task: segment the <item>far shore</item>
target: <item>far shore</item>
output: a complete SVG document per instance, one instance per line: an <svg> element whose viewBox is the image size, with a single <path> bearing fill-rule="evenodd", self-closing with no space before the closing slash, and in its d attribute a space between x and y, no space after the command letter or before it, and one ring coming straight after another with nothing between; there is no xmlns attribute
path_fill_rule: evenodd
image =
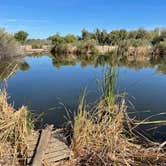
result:
<svg viewBox="0 0 166 166"><path fill-rule="evenodd" d="M21 45L21 47L20 45L18 49L22 51L20 52L23 52L25 54L34 54L49 53L50 51L49 52L50 48L51 47L44 45L40 48L34 48L30 45Z"/></svg>
<svg viewBox="0 0 166 166"><path fill-rule="evenodd" d="M32 45L20 45L18 49L25 54L39 54L50 53L50 50L51 46L49 45L44 45L40 47L42 48L33 48ZM105 54L116 50L117 48L118 50L118 46L112 46L106 45L100 46L102 45L97 45L96 48L100 54ZM150 45L147 49L147 46L146 48L142 46L139 47L135 48L136 47L131 47L128 49L129 53L129 54L135 51L139 53L140 54L146 55L148 54L147 51L148 53L151 49ZM74 50L74 45L73 48Z"/></svg>

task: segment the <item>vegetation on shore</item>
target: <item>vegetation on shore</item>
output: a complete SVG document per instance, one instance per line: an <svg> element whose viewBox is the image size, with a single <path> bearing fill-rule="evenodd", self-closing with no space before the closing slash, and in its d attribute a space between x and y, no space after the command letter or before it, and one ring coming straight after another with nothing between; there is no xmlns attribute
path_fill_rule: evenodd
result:
<svg viewBox="0 0 166 166"><path fill-rule="evenodd" d="M134 31L128 31L124 29L116 30L109 32L105 30L101 30L97 29L93 32L89 32L85 29L82 30L82 34L81 37L77 37L73 35L61 36L58 34L49 37L48 39L51 43L53 45L52 52L54 54L60 54L58 53L65 54L80 54L83 52L75 51L78 46L78 42L81 47L81 51L85 42L90 49L91 50L91 45L98 46L109 46L113 48L112 50L108 50L108 52L110 51L117 54L117 55L128 56L133 55L138 56L142 54L151 58L156 57L163 57L165 56L166 30L164 29L157 28L153 30L149 31L146 30L142 28L139 29ZM92 50L95 48L93 46ZM97 51L100 52L100 50ZM92 52L93 55L93 51L90 52Z"/></svg>
<svg viewBox="0 0 166 166"><path fill-rule="evenodd" d="M135 129L136 125L134 120L132 120L128 117L126 104L123 95L116 94L116 84L117 86L116 77L117 79L116 61L114 57L112 57L111 65L107 66L106 70L105 70L101 84L101 90L102 94L100 99L93 108L89 109L85 102L85 93L80 100L80 104L78 106L78 111L73 122L73 128L70 130L71 134L71 148L73 152L73 157L63 165L113 165L127 166L130 165L161 165L166 163L166 159L165 142L160 144L160 143L150 141L143 136ZM1 91L0 96L0 112L1 116L0 121L0 161L9 165L15 165L21 163L25 163L27 147L27 139L33 128L33 124L28 111L27 107L22 106L19 110L15 110L12 106L7 103L7 95L5 91ZM7 150L3 151L5 147Z"/></svg>
<svg viewBox="0 0 166 166"><path fill-rule="evenodd" d="M111 32L104 30L97 29L93 31L95 32L90 32L85 29L82 30L81 36L77 36L72 34L69 34L65 36L62 36L58 33L45 39L28 39L28 33L24 31L19 31L13 35L10 34L1 29L1 44L0 49L3 51L0 51L1 54L5 54L2 56L10 56L12 51L10 50L15 50L16 43L20 43L22 45L30 45L34 49L43 48L43 46L47 46L51 47L51 52L54 54L59 54L64 55L68 54L86 56L90 57L90 55L95 55L102 52L98 46L109 46L108 49L104 51L104 53L111 52L117 55L126 56L134 56L138 57L142 54L147 57L152 58L165 57L166 51L166 29L157 28L153 30L147 30L140 28L132 31L128 31L124 29L116 30L112 30ZM14 55L14 51L12 53Z"/></svg>
<svg viewBox="0 0 166 166"><path fill-rule="evenodd" d="M27 45L31 45L32 47L32 49L40 49L44 47L42 46L48 46L50 44L48 40L44 39L26 39L28 40L24 43Z"/></svg>
<svg viewBox="0 0 166 166"><path fill-rule="evenodd" d="M75 44L59 43L56 45L51 49L51 53L54 55L64 55L62 56L69 55L76 55L77 57L80 56L84 56L85 58L89 58L93 55L94 56L98 54L98 50L97 50L96 46L92 40L87 40L89 41L80 41Z"/></svg>
<svg viewBox="0 0 166 166"><path fill-rule="evenodd" d="M33 127L31 117L27 108L28 107L22 106L19 110L15 110L12 105L7 104L8 98L6 91L2 90L1 92L0 90L0 165L21 165L21 162L24 166L26 162L27 141L27 138L31 131Z"/></svg>
<svg viewBox="0 0 166 166"><path fill-rule="evenodd" d="M17 56L18 56L19 53L17 47L18 47L18 43L13 36L13 35L5 31L4 29L0 29L0 60L7 58L11 58Z"/></svg>
<svg viewBox="0 0 166 166"><path fill-rule="evenodd" d="M125 103L125 99L117 94L115 94L116 82L116 72L114 67L108 68L104 76L102 90L103 94L101 98L94 108L90 112L85 102L85 95L81 98L80 103L78 108L78 112L74 120L73 130L72 147L74 154L74 161L71 160L71 163L77 165L118 165L122 166L137 165L161 165L166 163L166 152L164 149L165 144L154 143L143 136L135 129L134 121L129 118L127 114L127 108Z"/></svg>
<svg viewBox="0 0 166 166"><path fill-rule="evenodd" d="M24 44L29 34L26 32L22 30L18 31L18 32L14 34L14 38L19 42L22 44Z"/></svg>
<svg viewBox="0 0 166 166"><path fill-rule="evenodd" d="M71 142L72 142L71 146L74 153L74 160L69 161L76 165L144 165L159 165L166 164L166 159L165 142L161 144L150 141L141 136L135 129L135 122L128 117L127 112L127 107L124 98L115 93L116 85L116 79L115 60L114 55L118 56L119 60L119 65L123 65L121 62L126 60L132 50L131 54L137 56L141 46L144 52L152 57L165 57L166 53L166 30L161 30L157 29L153 31L147 31L143 29L129 32L124 30L113 31L111 32L97 30L92 33L89 32L84 29L82 32L82 37L77 37L73 35L68 35L63 37L58 34L49 38L46 40L26 40L28 35L21 33L15 34L15 40L13 35L9 34L3 30L0 30L0 60L9 57L13 57L17 55L17 40L22 43L30 43L34 42L35 48L41 47L42 43L46 44L52 42L52 53L60 58L53 56L53 64L56 66L63 63L68 64L74 64L75 62L66 59L59 56L60 54L64 55L75 54L78 58L82 57L82 63L84 66L87 61L96 65L100 64L101 66L108 59L111 64L106 71L102 81L102 97L90 111L89 108L85 103L85 95L81 98L77 114L74 119L73 124L73 128ZM27 145L27 138L33 128L32 119L30 118L28 109L24 106L17 110L7 103L8 98L5 91L0 91L0 164L16 165L21 162L25 164ZM2 81L10 77L17 69L26 70L30 67L27 63L15 60L9 63L3 61L0 67L1 68L0 77ZM113 52L99 56L96 45L100 45L119 46ZM161 62L160 68L165 71L163 66ZM127 65L131 66L134 61L133 61ZM156 65L154 60L152 65ZM134 52L131 48L134 47Z"/></svg>

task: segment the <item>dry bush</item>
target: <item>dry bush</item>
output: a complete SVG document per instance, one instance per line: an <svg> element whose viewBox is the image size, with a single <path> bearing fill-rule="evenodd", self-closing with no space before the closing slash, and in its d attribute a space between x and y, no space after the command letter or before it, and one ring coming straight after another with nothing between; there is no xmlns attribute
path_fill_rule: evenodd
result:
<svg viewBox="0 0 166 166"><path fill-rule="evenodd" d="M74 156L77 160L76 165L109 165L125 166L134 165L132 166L139 165L149 165L166 164L166 153L159 144L155 144L149 143L149 146L145 147L143 145L136 143L136 138L132 137L128 138L125 134L130 132L125 130L124 124L126 120L125 116L126 108L124 99L119 106L115 106L115 110L111 110L115 113L112 114L107 112L107 106L99 107L95 116L87 112L86 107L81 107L82 110L79 110L79 113L75 119L74 127L74 131L73 142L72 147L74 152ZM105 112L101 118L101 112ZM93 117L97 117L97 121L95 118Z"/></svg>
<svg viewBox="0 0 166 166"><path fill-rule="evenodd" d="M0 91L0 143L1 141L0 148L0 152L1 156L0 161L5 159L5 156L9 156L10 160L5 162L11 162L15 165L18 161L18 159L19 157L24 158L26 154L27 144L27 137L29 134L32 128L32 122L31 122L27 107L23 106L18 110L15 110L12 106L7 103L7 95L6 91ZM6 147L6 149L4 152L4 147Z"/></svg>
<svg viewBox="0 0 166 166"><path fill-rule="evenodd" d="M98 166L107 165L119 166L142 165L149 165L166 164L166 153L163 149L161 145L144 140L146 143L146 147L143 146L145 145L137 140L142 139L138 135L134 135L132 130L130 126L134 126L133 120L130 119L127 114L127 108L124 97L120 97L121 95L115 93L117 82L117 75L115 67L107 68L104 75L102 83L102 96L100 100L93 109L92 111L89 111L84 102L85 94L83 96L80 102L77 115L74 120L73 133L73 137L72 148L74 153L74 157L76 160L75 165L87 165L91 166L94 165Z"/></svg>
<svg viewBox="0 0 166 166"><path fill-rule="evenodd" d="M0 60L2 59L16 57L14 56L18 56L19 53L18 48L18 44L16 40L15 40L13 35L6 32L4 29L0 28Z"/></svg>

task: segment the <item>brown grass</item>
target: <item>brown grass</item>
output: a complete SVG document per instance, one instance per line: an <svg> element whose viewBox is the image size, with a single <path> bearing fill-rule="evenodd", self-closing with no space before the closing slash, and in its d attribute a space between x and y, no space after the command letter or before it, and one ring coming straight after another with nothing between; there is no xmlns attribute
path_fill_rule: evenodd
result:
<svg viewBox="0 0 166 166"><path fill-rule="evenodd" d="M27 144L27 137L29 134L32 126L31 122L29 118L28 111L27 107L23 106L18 110L15 110L12 106L7 103L7 96L6 91L0 91L0 165L2 160L4 164L5 162L9 165L16 165L16 163L18 163L19 158L24 158L26 154Z"/></svg>
<svg viewBox="0 0 166 166"><path fill-rule="evenodd" d="M75 165L87 165L91 166L94 165L99 166L106 165L121 166L152 165L158 165L156 164L162 165L166 164L166 153L161 145L156 143L148 142L146 139L146 148L143 144L137 143L137 137L126 137L131 134L130 130L126 131L126 122L130 123L126 114L126 105L124 99L123 99L118 106L117 104L111 109L113 110L108 110L108 105L104 104L105 102L100 101L99 105L96 108L95 115L91 113L87 112L86 108L82 101L79 108L78 114L75 119L74 124L74 133L72 146L73 152L74 150Z"/></svg>

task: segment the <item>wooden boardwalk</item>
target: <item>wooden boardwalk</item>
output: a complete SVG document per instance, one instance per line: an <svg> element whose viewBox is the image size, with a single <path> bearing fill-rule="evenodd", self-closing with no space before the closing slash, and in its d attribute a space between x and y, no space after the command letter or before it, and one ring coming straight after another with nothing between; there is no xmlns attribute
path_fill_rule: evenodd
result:
<svg viewBox="0 0 166 166"><path fill-rule="evenodd" d="M70 151L69 147L65 144L65 141L63 135L60 130L57 130L53 131L53 126L48 126L40 132L36 131L32 133L30 137L28 139L28 154L27 165L32 166L42 166L44 162L46 166L47 165L57 165L60 161L64 160L69 159L70 155Z"/></svg>

